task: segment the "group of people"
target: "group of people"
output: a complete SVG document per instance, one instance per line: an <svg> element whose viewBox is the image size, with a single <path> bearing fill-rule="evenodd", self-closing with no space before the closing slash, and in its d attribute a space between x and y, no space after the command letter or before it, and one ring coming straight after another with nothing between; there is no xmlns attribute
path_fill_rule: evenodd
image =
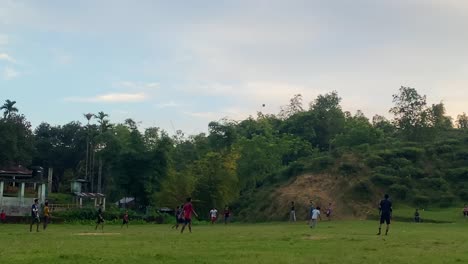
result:
<svg viewBox="0 0 468 264"><path fill-rule="evenodd" d="M209 215L211 224L213 224L217 222L218 218L218 212L217 208L214 207L210 210ZM223 213L224 217L224 224L228 224L230 222L231 216L231 211L229 207L227 206L226 206Z"/></svg>
<svg viewBox="0 0 468 264"><path fill-rule="evenodd" d="M315 228L319 219L322 220L321 217L321 210L320 206L315 207L313 202L314 201L310 200L310 208L308 216L309 224L311 228ZM294 201L292 201L290 205L289 221L292 222L296 222L296 207ZM333 211L332 207L332 203L329 203L329 204L325 212L326 217L330 222L332 215L332 211Z"/></svg>
<svg viewBox="0 0 468 264"><path fill-rule="evenodd" d="M196 215L194 216L198 218L198 215L194 209L192 202L192 200L190 197L186 199L186 203L178 207L175 211L176 223L172 228L178 229L179 225L182 225L181 232L182 234L187 226L188 226L190 234L192 231L192 215Z"/></svg>
<svg viewBox="0 0 468 264"><path fill-rule="evenodd" d="M41 221L40 214L40 209L38 199L34 199L34 203L31 207L31 217L30 228L30 232L32 232L33 226L34 225L36 225L36 232L39 232L39 226ZM47 230L46 229L50 221L51 215L48 202L47 200L44 204L43 210L43 230Z"/></svg>
<svg viewBox="0 0 468 264"><path fill-rule="evenodd" d="M186 203L177 207L175 211L174 215L176 219L176 224L172 228L178 229L179 226L182 225L181 233L183 233L187 225L191 233L192 231L192 215L195 215L198 219L198 214L194 211L193 205L191 201L191 198L187 198ZM213 207L209 212L209 216L211 224L217 223L218 218L218 211L216 207ZM231 216L231 212L230 207L226 206L223 213L224 215L224 223L227 224L229 223Z"/></svg>

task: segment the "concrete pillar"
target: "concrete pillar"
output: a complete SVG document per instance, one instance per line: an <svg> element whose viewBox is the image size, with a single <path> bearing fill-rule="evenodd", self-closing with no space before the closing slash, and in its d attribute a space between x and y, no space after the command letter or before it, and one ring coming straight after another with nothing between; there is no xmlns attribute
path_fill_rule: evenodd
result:
<svg viewBox="0 0 468 264"><path fill-rule="evenodd" d="M2 180L0 183L0 206L3 205L3 195L4 187L4 183Z"/></svg>
<svg viewBox="0 0 468 264"><path fill-rule="evenodd" d="M82 208L82 197L79 197L79 207Z"/></svg>
<svg viewBox="0 0 468 264"><path fill-rule="evenodd" d="M47 192L49 193L52 193L52 182L53 172L53 168L49 168L48 171L48 188Z"/></svg>
<svg viewBox="0 0 468 264"><path fill-rule="evenodd" d="M40 186L40 199L42 203L45 203L46 199L46 184L44 183L43 182Z"/></svg>
<svg viewBox="0 0 468 264"><path fill-rule="evenodd" d="M98 198L95 198L94 201L95 209L97 206L97 202Z"/></svg>
<svg viewBox="0 0 468 264"><path fill-rule="evenodd" d="M23 206L24 206L24 200L25 188L25 184L23 181L20 186L21 186L20 189L20 205Z"/></svg>
<svg viewBox="0 0 468 264"><path fill-rule="evenodd" d="M103 211L105 211L106 203L106 199L104 196L103 200L102 205L103 203Z"/></svg>

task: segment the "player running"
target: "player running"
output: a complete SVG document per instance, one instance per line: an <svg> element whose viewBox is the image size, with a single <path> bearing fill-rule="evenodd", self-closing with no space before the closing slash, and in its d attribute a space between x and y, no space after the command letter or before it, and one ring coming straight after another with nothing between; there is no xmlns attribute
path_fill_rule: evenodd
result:
<svg viewBox="0 0 468 264"><path fill-rule="evenodd" d="M380 220L379 231L377 235L381 235L381 228L383 223L385 222L386 224L386 230L385 235L388 235L389 228L391 220L392 214L392 203L389 199L389 195L385 193L384 198L381 202L380 201L379 208Z"/></svg>
<svg viewBox="0 0 468 264"><path fill-rule="evenodd" d="M315 228L317 224L318 220L318 219L322 220L321 218L320 207L318 207L313 209L311 219L310 228Z"/></svg>
<svg viewBox="0 0 468 264"><path fill-rule="evenodd" d="M210 216L211 224L214 224L216 222L217 218L218 211L217 209L213 207L214 208L210 210Z"/></svg>
<svg viewBox="0 0 468 264"><path fill-rule="evenodd" d="M192 213L197 217L198 217L197 213L195 211L191 202L191 198L187 198L187 202L184 204L183 208L184 220L184 224L181 230L181 235L188 224L190 233L192 232L191 225L192 227L192 218L191 220Z"/></svg>
<svg viewBox="0 0 468 264"><path fill-rule="evenodd" d="M126 210L124 215L123 216L123 222L121 227L122 229L125 224L128 230L129 219L128 210Z"/></svg>
<svg viewBox="0 0 468 264"><path fill-rule="evenodd" d="M104 226L104 221L102 209L102 205L101 203L97 212L97 220L95 230L97 230L98 226L101 225L101 230L103 230Z"/></svg>
<svg viewBox="0 0 468 264"><path fill-rule="evenodd" d="M229 223L228 222L230 221L231 212L228 206L226 206L224 210L224 221L225 225Z"/></svg>
<svg viewBox="0 0 468 264"><path fill-rule="evenodd" d="M463 214L465 218L468 218L468 205L466 204L464 205Z"/></svg>
<svg viewBox="0 0 468 264"><path fill-rule="evenodd" d="M332 203L329 203L329 204L326 211L326 216L329 222L330 220L331 222L332 211L333 213Z"/></svg>
<svg viewBox="0 0 468 264"><path fill-rule="evenodd" d="M34 203L31 208L31 217L30 232L32 232L32 227L35 223L37 226L36 231L39 232L39 222L40 224L39 210L38 199L34 199Z"/></svg>

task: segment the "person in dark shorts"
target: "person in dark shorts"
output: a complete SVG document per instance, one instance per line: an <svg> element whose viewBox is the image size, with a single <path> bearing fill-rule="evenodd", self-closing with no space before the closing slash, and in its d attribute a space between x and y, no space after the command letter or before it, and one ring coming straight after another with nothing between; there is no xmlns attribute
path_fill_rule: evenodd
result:
<svg viewBox="0 0 468 264"><path fill-rule="evenodd" d="M468 205L466 204L464 205L463 214L465 218L468 218Z"/></svg>
<svg viewBox="0 0 468 264"><path fill-rule="evenodd" d="M295 206L294 200L293 202L292 200L290 207L289 221L292 222L296 222Z"/></svg>
<svg viewBox="0 0 468 264"><path fill-rule="evenodd" d="M46 229L50 221L51 213L50 215L50 210L48 204L48 202L45 202L45 205L43 209L43 219L44 217L43 230L45 230Z"/></svg>
<svg viewBox="0 0 468 264"><path fill-rule="evenodd" d="M191 217L193 213L196 217L198 217L197 213L195 211L191 202L191 198L187 198L187 202L184 204L183 209L184 220L184 224L181 230L181 232L182 234L184 230L187 225L189 226L189 231L192 232L192 231L191 227L192 223Z"/></svg>
<svg viewBox="0 0 468 264"><path fill-rule="evenodd" d="M182 212L183 205L180 206L177 206L177 207L174 212L175 220L175 225L172 226L172 229L176 228L177 230L180 224L183 224L183 217Z"/></svg>
<svg viewBox="0 0 468 264"><path fill-rule="evenodd" d="M385 193L384 199L380 201L379 208L380 220L379 231L377 235L381 235L381 228L383 223L386 223L386 230L385 235L388 235L389 227L391 222L392 212L392 203L389 199L389 195Z"/></svg>
<svg viewBox="0 0 468 264"><path fill-rule="evenodd" d="M224 210L224 223L227 224L228 224L229 220L230 220L231 212L228 206L226 206Z"/></svg>
<svg viewBox="0 0 468 264"><path fill-rule="evenodd" d="M40 221L39 210L38 199L34 199L34 203L31 208L31 217L30 232L32 232L32 228L35 223L37 226L36 231L39 232L39 225Z"/></svg>
<svg viewBox="0 0 468 264"><path fill-rule="evenodd" d="M127 226L127 230L128 228L129 221L128 210L126 210L125 214L123 216L123 220L121 228L123 228L124 224L125 225Z"/></svg>
<svg viewBox="0 0 468 264"><path fill-rule="evenodd" d="M97 218L95 230L97 230L98 226L101 225L101 230L103 230L104 226L104 221L102 208L102 204L100 204L100 205L97 212Z"/></svg>

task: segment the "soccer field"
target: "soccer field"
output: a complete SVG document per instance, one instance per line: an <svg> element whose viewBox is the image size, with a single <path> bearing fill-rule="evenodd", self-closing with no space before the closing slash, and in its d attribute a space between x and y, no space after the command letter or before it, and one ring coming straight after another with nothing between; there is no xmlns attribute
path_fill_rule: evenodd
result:
<svg viewBox="0 0 468 264"><path fill-rule="evenodd" d="M376 236L377 223L373 221L343 221L331 222L321 221L316 229L312 230L303 222L292 224L287 223L215 225L198 225L193 227L193 233L181 234L167 225L137 225L122 229L116 225L107 225L103 233L95 232L93 226L77 225L50 225L46 232L29 232L29 225L0 225L0 262L7 263L127 263L250 263L393 263L468 263L468 221L451 224L420 224L396 222L392 225L389 236Z"/></svg>

